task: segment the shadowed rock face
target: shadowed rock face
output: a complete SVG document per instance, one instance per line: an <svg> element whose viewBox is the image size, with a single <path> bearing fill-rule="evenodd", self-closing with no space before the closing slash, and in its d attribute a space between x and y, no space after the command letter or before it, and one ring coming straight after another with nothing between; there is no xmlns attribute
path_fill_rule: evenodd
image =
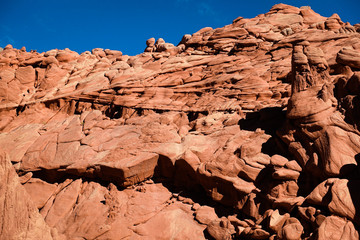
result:
<svg viewBox="0 0 360 240"><path fill-rule="evenodd" d="M360 197L357 190L359 179L358 161L360 150L360 100L360 37L357 26L342 22L337 14L326 19L307 7L298 8L278 3L268 12L251 19L237 18L229 25L219 29L204 28L191 35L186 34L177 46L160 39L147 39L145 52L136 56L126 56L119 51L97 49L79 54L70 50L53 50L43 53L15 49L8 45L0 53L0 141L2 172L1 197L2 201L1 238L14 239L264 239L358 239Z"/></svg>
<svg viewBox="0 0 360 240"><path fill-rule="evenodd" d="M286 129L283 133L287 131L282 137L289 146L289 151L297 152L297 160L302 166L307 168L315 173L326 176L347 176L349 173L347 167L353 166L353 169L357 168L356 156L360 150L360 133L352 126L346 122L337 110L337 101L333 95L333 91L334 87L329 75L329 68L321 49L300 45L294 46L292 62L292 94L289 100L287 110L287 116L288 120ZM288 139L293 139L287 143Z"/></svg>

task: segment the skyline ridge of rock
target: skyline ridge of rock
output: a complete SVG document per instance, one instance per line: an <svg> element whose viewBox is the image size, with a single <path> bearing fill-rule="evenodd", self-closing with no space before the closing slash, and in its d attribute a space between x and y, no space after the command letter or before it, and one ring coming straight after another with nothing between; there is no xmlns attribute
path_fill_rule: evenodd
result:
<svg viewBox="0 0 360 240"><path fill-rule="evenodd" d="M134 56L123 55L120 51L97 49L79 54L70 50L51 50L43 53L27 52L25 48L18 50L9 45L0 52L0 174L3 180L0 191L4 191L1 226L7 226L5 231L1 228L0 239L28 239L37 239L40 233L46 239L315 239L358 239L360 198L357 188L360 178L358 165L360 149L360 27L342 22L337 13L326 19L307 7L300 8L278 3L267 12L250 19L239 17L232 24L216 29L206 27L191 35L186 33L177 46L152 38L146 41L144 53ZM38 232L23 226L38 225ZM11 199L17 202L11 208L6 206ZM12 213L25 210L18 219Z"/></svg>

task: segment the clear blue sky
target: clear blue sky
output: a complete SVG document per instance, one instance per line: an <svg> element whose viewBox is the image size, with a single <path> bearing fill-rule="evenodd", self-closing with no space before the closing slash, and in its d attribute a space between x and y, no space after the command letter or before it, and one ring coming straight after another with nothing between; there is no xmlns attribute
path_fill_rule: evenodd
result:
<svg viewBox="0 0 360 240"><path fill-rule="evenodd" d="M178 44L184 34L191 34L204 27L209 26L215 28L230 24L232 20L240 16L252 18L259 14L268 12L271 7L280 1L266 0L262 1L250 0L181 0L156 1L130 0L124 1L92 0L0 0L0 46L3 47L10 43L17 48L26 47L28 51L32 49L41 52L56 48L60 49L69 48L80 53L97 47L121 50L124 54L133 55L141 53L146 46L145 42L149 37L162 38L167 42ZM284 0L280 2L299 7L304 6L310 6L315 11L326 17L330 16L334 13L338 13L344 22L348 21L352 24L360 23L360 0L317 0L311 1L297 0Z"/></svg>

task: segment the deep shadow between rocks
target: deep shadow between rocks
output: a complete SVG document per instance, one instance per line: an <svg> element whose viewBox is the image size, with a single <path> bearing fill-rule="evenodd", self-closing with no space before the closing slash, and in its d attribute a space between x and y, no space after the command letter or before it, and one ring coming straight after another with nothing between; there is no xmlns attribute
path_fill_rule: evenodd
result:
<svg viewBox="0 0 360 240"><path fill-rule="evenodd" d="M340 170L340 176L341 178L345 178L351 180L360 180L360 153L358 153L355 157L356 164L347 164L343 166L342 167Z"/></svg>
<svg viewBox="0 0 360 240"><path fill-rule="evenodd" d="M272 137L268 139L265 143L262 144L262 147L261 152L270 156L277 154L289 159L291 158L291 155L288 150L286 145L279 139L279 137L273 135Z"/></svg>
<svg viewBox="0 0 360 240"><path fill-rule="evenodd" d="M74 176L70 176L64 171L59 171L56 169L41 169L43 170L33 171L32 170L33 178L38 178L42 180L52 184L62 182L66 180L67 179L75 179L78 177Z"/></svg>
<svg viewBox="0 0 360 240"><path fill-rule="evenodd" d="M340 170L341 179L342 178L348 179L347 185L353 205L355 206L354 224L358 231L360 228L360 193L359 189L360 183L360 153L358 153L355 157L355 159L357 164L350 164L344 165Z"/></svg>
<svg viewBox="0 0 360 240"><path fill-rule="evenodd" d="M205 239L212 240L217 240L211 236L207 230L208 229L204 229L203 233L205 238Z"/></svg>
<svg viewBox="0 0 360 240"><path fill-rule="evenodd" d="M174 177L175 171L175 167L172 162L170 158L164 155L160 154L159 153L159 158L156 166L154 170L154 178L162 179L165 181L166 179L170 180Z"/></svg>
<svg viewBox="0 0 360 240"><path fill-rule="evenodd" d="M241 130L255 131L256 129L260 129L271 136L262 146L261 152L270 156L277 154L281 155L288 158L289 157L289 152L286 145L277 137L276 132L279 128L283 127L286 120L286 112L283 108L279 107L274 107L270 108L264 108L257 112L247 113L244 119L239 120L238 124L239 124Z"/></svg>
<svg viewBox="0 0 360 240"><path fill-rule="evenodd" d="M347 185L348 188L350 193L351 199L355 208L354 223L356 228L359 229L360 223L360 190L359 192L360 179L356 179L358 180L349 180L348 184Z"/></svg>
<svg viewBox="0 0 360 240"><path fill-rule="evenodd" d="M267 108L263 108L257 112L252 112L246 113L246 117L243 119L239 120L238 124L242 130L254 131L259 128L265 131L265 133L274 136L276 132L276 130L282 126L286 120L286 111L282 109L284 108L278 107L271 107Z"/></svg>
<svg viewBox="0 0 360 240"><path fill-rule="evenodd" d="M33 178L37 178L42 180L51 184L58 183L62 183L69 179L73 180L82 179L82 181L93 182L95 182L106 188L108 187L110 183L115 184L119 190L121 190L125 189L125 188L117 184L112 181L107 181L101 178L94 176L86 176L73 174L70 172L62 171L62 169L58 170L59 169L42 169L37 171L33 171Z"/></svg>
<svg viewBox="0 0 360 240"><path fill-rule="evenodd" d="M262 169L256 178L254 182L255 186L260 189L260 190L265 192L272 187L272 182L267 180L272 179L272 175L275 170L274 171L274 167L269 165Z"/></svg>
<svg viewBox="0 0 360 240"><path fill-rule="evenodd" d="M154 177L152 178L154 182L158 183L162 183L167 189L180 199L183 198L187 199L191 199L192 202L200 204L202 206L208 206L213 207L218 217L233 215L239 213L234 207L225 205L215 201L209 196L207 192L200 183L199 177L197 172L183 159L179 159L175 162L175 166L173 166L171 160L164 156L159 158L158 166L156 167ZM208 234L205 230L203 234ZM209 235L205 235L206 237Z"/></svg>
<svg viewBox="0 0 360 240"><path fill-rule="evenodd" d="M302 196L305 197L309 195L314 189L317 186L325 179L318 177L311 173L310 172L302 171L297 181L299 188L298 192L298 196Z"/></svg>

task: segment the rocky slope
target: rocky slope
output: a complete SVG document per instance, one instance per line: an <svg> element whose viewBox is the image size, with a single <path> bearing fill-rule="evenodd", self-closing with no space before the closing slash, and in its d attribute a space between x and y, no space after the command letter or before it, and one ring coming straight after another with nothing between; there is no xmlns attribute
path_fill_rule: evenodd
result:
<svg viewBox="0 0 360 240"><path fill-rule="evenodd" d="M162 40L148 39L144 53L136 56L127 56L118 51L97 49L79 54L69 50L53 50L43 53L15 49L8 45L0 53L0 179L1 239L359 239L360 212L360 195L357 190L360 179L358 164L360 149L360 26L342 22L339 16L323 17L306 7L298 8L278 3L267 12L252 19L237 18L229 25L219 29L204 28L191 35L185 35L177 47Z"/></svg>

